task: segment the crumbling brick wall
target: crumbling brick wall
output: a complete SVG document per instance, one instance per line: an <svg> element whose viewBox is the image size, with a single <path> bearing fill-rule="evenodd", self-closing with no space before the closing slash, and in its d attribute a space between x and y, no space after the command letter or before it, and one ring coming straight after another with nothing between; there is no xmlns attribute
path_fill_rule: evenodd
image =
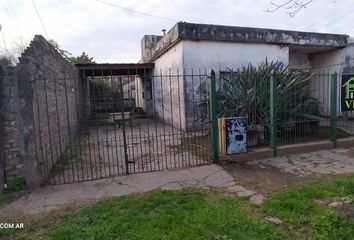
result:
<svg viewBox="0 0 354 240"><path fill-rule="evenodd" d="M79 125L79 111L80 107L79 84L77 72L42 36L37 34L26 50L22 54L16 67L3 67L0 78L3 86L1 98L5 110L1 112L2 118L1 137L3 145L3 157L5 168L5 181L9 181L13 176L21 176L25 177L29 185L38 185L49 176L51 169L59 157L77 133Z"/></svg>

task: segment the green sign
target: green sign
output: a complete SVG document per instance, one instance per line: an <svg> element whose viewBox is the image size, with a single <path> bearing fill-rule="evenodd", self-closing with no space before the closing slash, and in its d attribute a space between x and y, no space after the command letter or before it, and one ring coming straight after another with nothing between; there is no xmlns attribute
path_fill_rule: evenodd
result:
<svg viewBox="0 0 354 240"><path fill-rule="evenodd" d="M354 109L354 75L342 75L341 95L341 110L342 112L347 111L353 111Z"/></svg>

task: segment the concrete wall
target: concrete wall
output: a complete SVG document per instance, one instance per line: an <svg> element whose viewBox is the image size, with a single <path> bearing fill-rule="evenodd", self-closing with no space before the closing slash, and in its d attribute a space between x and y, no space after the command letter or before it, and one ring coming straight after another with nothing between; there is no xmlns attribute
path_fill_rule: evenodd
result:
<svg viewBox="0 0 354 240"><path fill-rule="evenodd" d="M24 52L19 59L19 64L12 68L7 68L1 79L5 87L3 93L6 104L5 110L1 112L3 121L2 133L4 158L7 182L14 176L24 176L29 185L33 186L37 185L48 176L53 165L69 143L69 139L74 137L79 127L78 117L79 113L79 99L80 101L77 73L67 61L41 36L35 36L29 47Z"/></svg>
<svg viewBox="0 0 354 240"><path fill-rule="evenodd" d="M210 71L211 69L218 70L226 70L226 68L237 68L251 64L256 66L262 63L267 59L270 61L282 61L285 67L289 61L289 48L286 46L268 44L248 43L217 42L211 41L197 41L183 40L183 64L186 69L200 69Z"/></svg>
<svg viewBox="0 0 354 240"><path fill-rule="evenodd" d="M137 107L141 107L148 115L153 116L154 114L153 104L152 91L152 77L148 74L145 76L136 76L135 79L135 84L136 94L133 96L136 97L136 105Z"/></svg>
<svg viewBox="0 0 354 240"><path fill-rule="evenodd" d="M316 98L320 101L321 105L321 114L325 116L330 116L330 88L331 74L335 72L341 73L342 51L344 50L335 50L333 51L316 54L312 54L310 58L311 60L311 67L314 75L311 82L311 86L312 96ZM338 86L338 96L340 96L340 89ZM340 106L339 99L338 100L338 107ZM338 109L338 114L340 114L340 109Z"/></svg>
<svg viewBox="0 0 354 240"><path fill-rule="evenodd" d="M304 53L299 52L289 51L289 68L294 69L307 69L311 68L310 58L310 54Z"/></svg>
<svg viewBox="0 0 354 240"><path fill-rule="evenodd" d="M257 66L267 61L277 61L282 62L284 66L287 66L289 62L289 47L269 44L224 42L204 41L198 41L182 40L183 52L183 65L187 75L185 78L185 96L187 125L187 129L190 129L207 127L207 124L195 120L198 119L204 114L203 108L200 107L201 101L207 97L208 87L208 79L205 75L210 75L211 70L214 69L217 75L218 80L220 71L228 71L228 69L237 69L250 64Z"/></svg>
<svg viewBox="0 0 354 240"><path fill-rule="evenodd" d="M184 67L183 60L183 52L182 43L179 42L154 61L155 67L152 76L152 93L154 101L153 104L153 110L158 118L177 128L185 128L185 113L184 90L183 67Z"/></svg>

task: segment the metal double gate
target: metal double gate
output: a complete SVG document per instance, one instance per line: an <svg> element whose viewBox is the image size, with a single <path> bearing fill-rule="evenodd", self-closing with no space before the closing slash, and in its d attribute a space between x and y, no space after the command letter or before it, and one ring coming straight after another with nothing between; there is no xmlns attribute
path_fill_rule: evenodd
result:
<svg viewBox="0 0 354 240"><path fill-rule="evenodd" d="M32 81L33 93L34 127L36 143L37 164L43 183L56 184L61 184L86 181L123 175L209 164L211 160L209 125L207 110L200 102L207 96L207 74L183 73L169 70L165 73L153 74L150 68L138 68L95 64L79 65L79 77L46 77Z"/></svg>

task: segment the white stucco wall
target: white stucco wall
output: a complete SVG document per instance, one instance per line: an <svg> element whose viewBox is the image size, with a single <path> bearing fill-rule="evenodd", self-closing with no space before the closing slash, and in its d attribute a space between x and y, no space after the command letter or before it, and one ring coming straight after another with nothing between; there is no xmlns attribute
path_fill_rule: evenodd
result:
<svg viewBox="0 0 354 240"><path fill-rule="evenodd" d="M338 72L338 84L337 97L338 95L337 104L337 114L342 115L340 108L340 95L341 75L347 66L348 64L345 63L347 57L353 59L354 55L354 47L347 47L347 48L331 51L326 53L314 54L311 57L311 68L313 69L314 75L312 81L311 88L313 96L317 98L320 102L322 107L322 114L326 116L330 116L330 86L331 76L334 72Z"/></svg>
<svg viewBox="0 0 354 240"><path fill-rule="evenodd" d="M199 69L208 70L212 69L217 70L224 70L227 68L237 68L248 65L250 63L256 66L268 59L268 61L281 61L286 66L289 60L289 48L286 46L282 47L278 45L265 44L249 43L213 42L215 41L197 41L183 40L183 60L184 68L189 69Z"/></svg>
<svg viewBox="0 0 354 240"><path fill-rule="evenodd" d="M208 88L208 78L203 75L210 75L211 69L214 69L217 75L217 80L220 71L226 71L229 69L235 69L251 64L257 66L265 62L266 58L269 62L274 61L278 61L282 62L284 66L287 66L289 61L289 48L286 46L283 47L278 45L266 44L225 42L205 41L198 41L182 40L183 58L183 64L185 72L189 75L185 77L185 96L187 125L189 129L201 129L209 127L203 122L195 122L194 120L202 116L204 111L200 106L201 101L207 96ZM192 72L195 76L191 76Z"/></svg>
<svg viewBox="0 0 354 240"><path fill-rule="evenodd" d="M183 67L183 57L182 42L177 43L177 44L157 58L154 62L155 63L152 80L153 97L154 101L153 106L153 110L158 117L176 128L185 128L185 113L184 90Z"/></svg>
<svg viewBox="0 0 354 240"><path fill-rule="evenodd" d="M169 73L169 69L173 73L177 73L177 69L178 69L183 72L183 51L182 42L179 42L171 48L156 59L154 61L155 66L154 67L154 75L160 75L160 72L165 75Z"/></svg>
<svg viewBox="0 0 354 240"><path fill-rule="evenodd" d="M298 52L289 51L289 68L294 69L306 69L311 68L310 57L309 59L309 54Z"/></svg>

